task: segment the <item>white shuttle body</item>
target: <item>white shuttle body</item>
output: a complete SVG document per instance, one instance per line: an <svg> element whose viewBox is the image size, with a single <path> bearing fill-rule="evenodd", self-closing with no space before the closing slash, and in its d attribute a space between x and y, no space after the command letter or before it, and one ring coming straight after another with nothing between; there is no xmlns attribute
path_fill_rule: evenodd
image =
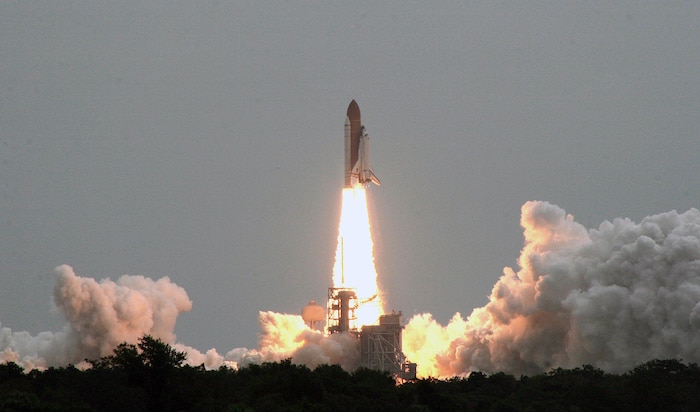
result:
<svg viewBox="0 0 700 412"><path fill-rule="evenodd" d="M345 180L344 187L349 188L353 187L358 184L368 185L370 182L380 186L380 182L373 171L370 164L370 156L369 137L364 127L361 123L361 119L359 107L355 100L352 100L347 110L345 126Z"/></svg>

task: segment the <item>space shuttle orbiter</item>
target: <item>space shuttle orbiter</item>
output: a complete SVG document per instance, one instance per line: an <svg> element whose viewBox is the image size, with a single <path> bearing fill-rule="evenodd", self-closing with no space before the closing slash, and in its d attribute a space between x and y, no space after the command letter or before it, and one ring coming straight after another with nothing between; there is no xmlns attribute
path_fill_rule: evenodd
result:
<svg viewBox="0 0 700 412"><path fill-rule="evenodd" d="M344 187L350 188L358 184L367 185L371 182L380 186L380 182L374 173L370 165L370 158L369 137L364 127L361 123L360 108L354 99L348 106L345 124L345 180Z"/></svg>

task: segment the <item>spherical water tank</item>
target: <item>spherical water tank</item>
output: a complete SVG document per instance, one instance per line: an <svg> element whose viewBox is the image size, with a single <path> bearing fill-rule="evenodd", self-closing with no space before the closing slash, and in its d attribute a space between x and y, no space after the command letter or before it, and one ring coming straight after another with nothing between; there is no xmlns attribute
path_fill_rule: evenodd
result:
<svg viewBox="0 0 700 412"><path fill-rule="evenodd" d="M302 317L304 321L308 324L308 323L324 321L326 316L325 309L312 300L303 308L302 313Z"/></svg>

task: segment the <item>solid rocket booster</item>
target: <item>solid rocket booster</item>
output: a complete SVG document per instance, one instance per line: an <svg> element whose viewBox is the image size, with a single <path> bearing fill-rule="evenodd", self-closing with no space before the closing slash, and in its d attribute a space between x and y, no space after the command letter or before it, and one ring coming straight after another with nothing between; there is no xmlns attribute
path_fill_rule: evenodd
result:
<svg viewBox="0 0 700 412"><path fill-rule="evenodd" d="M370 165L370 158L369 137L364 127L361 123L360 110L358 105L353 99L348 107L345 125L345 180L344 187L351 188L357 184L367 185L372 182L380 186L380 182L374 173Z"/></svg>

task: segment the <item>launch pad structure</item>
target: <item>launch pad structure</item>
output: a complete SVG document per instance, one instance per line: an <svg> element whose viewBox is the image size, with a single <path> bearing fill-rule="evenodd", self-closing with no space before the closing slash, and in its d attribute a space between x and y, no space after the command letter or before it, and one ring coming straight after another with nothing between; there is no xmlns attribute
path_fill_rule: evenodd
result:
<svg viewBox="0 0 700 412"><path fill-rule="evenodd" d="M328 288L328 312L327 329L330 334L347 331L348 332L357 334L358 328L356 312L359 307L359 301L355 289L351 288Z"/></svg>
<svg viewBox="0 0 700 412"><path fill-rule="evenodd" d="M405 380L416 378L416 371L417 365L407 361L402 351L402 313L392 311L392 313L379 316L379 325L364 325L361 330L360 335L361 359L361 365L370 369L386 371L397 377Z"/></svg>
<svg viewBox="0 0 700 412"><path fill-rule="evenodd" d="M378 325L364 325L358 330L356 312L360 304L355 289L349 288L328 288L328 309L327 330L329 334L340 333L349 333L359 340L362 367L388 372L398 379L405 380L415 379L417 364L408 362L402 351L402 313L394 311L390 314L380 315Z"/></svg>

